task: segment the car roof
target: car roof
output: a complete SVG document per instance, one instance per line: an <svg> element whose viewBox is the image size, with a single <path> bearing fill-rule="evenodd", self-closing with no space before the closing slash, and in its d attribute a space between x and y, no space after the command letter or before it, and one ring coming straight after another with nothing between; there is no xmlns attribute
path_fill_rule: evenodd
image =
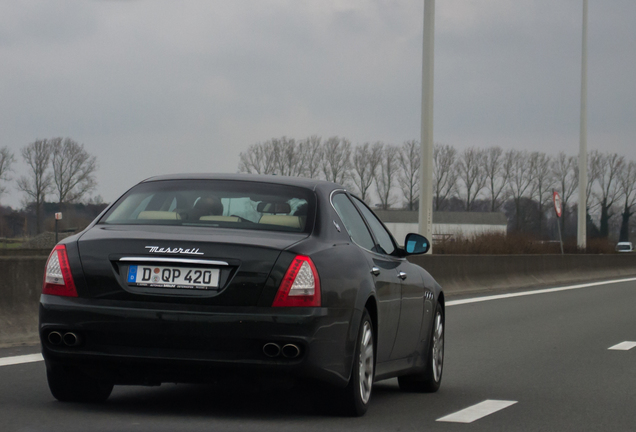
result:
<svg viewBox="0 0 636 432"><path fill-rule="evenodd" d="M297 177L270 175L248 174L209 173L208 173L184 173L180 174L171 174L151 177L141 182L149 182L171 180L220 180L243 181L277 184L302 187L313 190L321 189L325 190L344 189L344 187L336 183L330 182L323 180Z"/></svg>

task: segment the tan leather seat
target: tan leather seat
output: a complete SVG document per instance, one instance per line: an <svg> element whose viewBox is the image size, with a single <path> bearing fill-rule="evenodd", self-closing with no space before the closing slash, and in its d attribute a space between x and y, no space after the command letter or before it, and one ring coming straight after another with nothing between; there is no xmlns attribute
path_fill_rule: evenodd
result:
<svg viewBox="0 0 636 432"><path fill-rule="evenodd" d="M299 216L279 215L271 215L267 214L260 217L259 223L264 224L284 226L292 228L300 229L302 228L301 221Z"/></svg>
<svg viewBox="0 0 636 432"><path fill-rule="evenodd" d="M231 222L240 222L240 218L236 216L213 216L209 215L211 216L203 216L198 219L201 221L212 221Z"/></svg>
<svg viewBox="0 0 636 432"><path fill-rule="evenodd" d="M175 212L165 211L141 211L136 219L151 220L180 220L179 214Z"/></svg>

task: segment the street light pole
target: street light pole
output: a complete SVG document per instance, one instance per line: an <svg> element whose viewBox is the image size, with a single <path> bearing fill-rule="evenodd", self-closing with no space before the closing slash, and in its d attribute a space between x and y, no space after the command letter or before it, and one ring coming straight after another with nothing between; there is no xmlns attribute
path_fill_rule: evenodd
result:
<svg viewBox="0 0 636 432"><path fill-rule="evenodd" d="M432 253L432 230L433 174L433 112L434 68L434 16L435 0L424 0L423 48L422 75L421 149L419 215L419 230L422 235L428 238L431 244L431 248L428 253Z"/></svg>
<svg viewBox="0 0 636 432"><path fill-rule="evenodd" d="M579 168L579 186L578 219L577 244L580 249L586 249L587 221L587 180L588 182L587 161L587 36L588 14L588 0L583 0L583 19L582 42L582 57L581 80L581 106L580 129Z"/></svg>

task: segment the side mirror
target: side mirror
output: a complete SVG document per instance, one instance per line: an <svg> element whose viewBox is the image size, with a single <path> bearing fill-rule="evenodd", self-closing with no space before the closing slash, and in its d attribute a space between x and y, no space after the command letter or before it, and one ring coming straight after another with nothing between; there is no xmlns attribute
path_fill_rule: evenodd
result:
<svg viewBox="0 0 636 432"><path fill-rule="evenodd" d="M424 254L429 251L430 247L429 241L424 237L418 234L413 233L409 233L406 237L404 242L405 250L407 255Z"/></svg>

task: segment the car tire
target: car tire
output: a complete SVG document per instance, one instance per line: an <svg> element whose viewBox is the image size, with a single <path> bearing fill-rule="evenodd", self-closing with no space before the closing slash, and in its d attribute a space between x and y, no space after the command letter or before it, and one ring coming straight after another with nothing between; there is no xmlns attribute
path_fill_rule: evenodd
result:
<svg viewBox="0 0 636 432"><path fill-rule="evenodd" d="M426 368L423 373L407 375L398 377L399 386L402 391L411 392L432 393L438 391L440 387L442 378L444 350L444 328L445 322L443 309L440 303L437 303L435 314L427 351Z"/></svg>
<svg viewBox="0 0 636 432"><path fill-rule="evenodd" d="M110 395L114 386L112 382L95 379L71 368L59 366L47 368L47 379L50 391L57 400L64 402L76 402L97 403L106 401Z"/></svg>
<svg viewBox="0 0 636 432"><path fill-rule="evenodd" d="M349 383L343 392L341 400L341 406L344 415L358 417L364 415L367 411L370 400L374 378L375 366L375 350L373 328L373 323L367 310L365 309L363 314L356 341L352 371Z"/></svg>

